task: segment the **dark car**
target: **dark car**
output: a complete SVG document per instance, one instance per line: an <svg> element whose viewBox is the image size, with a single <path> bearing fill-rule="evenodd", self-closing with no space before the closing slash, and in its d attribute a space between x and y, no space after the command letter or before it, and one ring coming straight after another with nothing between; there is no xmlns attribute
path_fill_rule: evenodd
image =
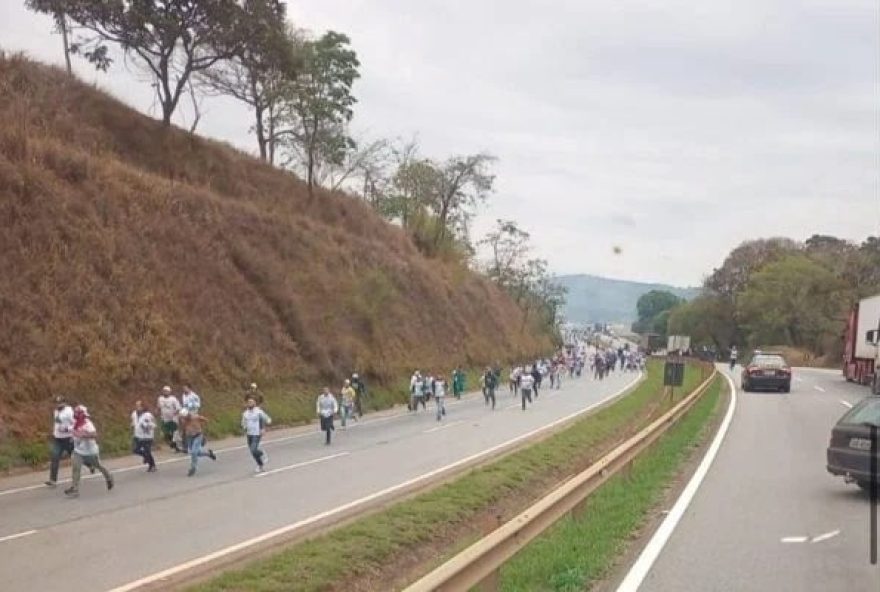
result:
<svg viewBox="0 0 880 592"><path fill-rule="evenodd" d="M880 425L880 396L869 396L850 409L833 427L827 453L827 469L832 475L843 476L847 483L855 482L863 489L869 489L871 480L870 462L871 440L871 427Z"/></svg>
<svg viewBox="0 0 880 592"><path fill-rule="evenodd" d="M755 354L747 366L743 367L741 378L742 389L747 392L762 389L786 392L790 392L792 373L791 369L781 354L765 352L755 353Z"/></svg>

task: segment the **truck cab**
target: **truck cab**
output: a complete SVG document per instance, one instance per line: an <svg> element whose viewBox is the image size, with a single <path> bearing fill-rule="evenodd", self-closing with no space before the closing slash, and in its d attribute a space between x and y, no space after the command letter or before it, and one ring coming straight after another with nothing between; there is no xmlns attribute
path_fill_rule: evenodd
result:
<svg viewBox="0 0 880 592"><path fill-rule="evenodd" d="M880 325L878 328L867 331L865 337L866 343L874 348L875 352L874 363L874 371L873 380L871 386L873 395L880 395L880 372L877 371L880 369Z"/></svg>

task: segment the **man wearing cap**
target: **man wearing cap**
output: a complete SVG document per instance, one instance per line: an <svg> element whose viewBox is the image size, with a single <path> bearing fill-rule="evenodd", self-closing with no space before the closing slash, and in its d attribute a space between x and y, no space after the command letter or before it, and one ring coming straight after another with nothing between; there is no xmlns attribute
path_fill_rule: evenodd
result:
<svg viewBox="0 0 880 592"><path fill-rule="evenodd" d="M66 495L74 497L79 495L79 487L82 466L85 465L91 469L100 471L104 477L108 491L113 488L114 482L110 472L100 463L97 439L97 431L91 419L85 406L79 405L73 411L74 422L72 430L74 447L72 458L72 486L64 491Z"/></svg>
<svg viewBox="0 0 880 592"><path fill-rule="evenodd" d="M60 460L64 454L72 456L74 449L73 435L74 415L72 407L68 405L64 396L56 396L55 401L55 409L53 415L53 438L51 450L51 457L49 479L44 483L50 487L54 487L57 483Z"/></svg>
<svg viewBox="0 0 880 592"><path fill-rule="evenodd" d="M174 435L178 428L177 416L181 408L180 403L175 395L173 395L172 390L170 386L164 386L157 401L160 414L161 425L164 438L169 447L176 451L181 452L174 440Z"/></svg>

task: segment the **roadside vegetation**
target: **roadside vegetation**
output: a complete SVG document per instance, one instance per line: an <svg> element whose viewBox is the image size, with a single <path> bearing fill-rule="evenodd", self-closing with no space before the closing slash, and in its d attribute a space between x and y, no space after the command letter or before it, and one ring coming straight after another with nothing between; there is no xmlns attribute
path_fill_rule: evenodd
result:
<svg viewBox="0 0 880 592"><path fill-rule="evenodd" d="M650 362L647 377L627 395L539 442L472 470L454 480L322 535L293 545L267 558L253 562L242 569L232 570L193 588L192 592L271 592L289 590L293 581L301 591L392 589L405 584L406 574L424 572L482 535L480 527L487 513L509 519L565 477L588 466L606 451L671 406L672 400L662 395L662 363ZM709 370L702 366L688 365L682 392L691 391Z"/></svg>
<svg viewBox="0 0 880 592"><path fill-rule="evenodd" d="M692 409L648 450L633 462L631 469L614 476L589 497L586 506L576 517L570 516L563 519L512 558L500 571L500 589L506 592L573 592L590 589L594 583L605 577L644 523L650 512L655 509L683 464L703 441L710 436L708 428L720 407L722 378L718 377Z"/></svg>

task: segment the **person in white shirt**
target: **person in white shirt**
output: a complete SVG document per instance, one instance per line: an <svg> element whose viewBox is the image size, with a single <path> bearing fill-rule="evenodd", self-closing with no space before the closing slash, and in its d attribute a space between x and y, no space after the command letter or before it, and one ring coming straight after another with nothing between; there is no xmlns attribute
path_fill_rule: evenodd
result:
<svg viewBox="0 0 880 592"><path fill-rule="evenodd" d="M436 417L437 421L441 421L442 417L446 415L445 404L445 397L447 386L445 379L440 374L434 378L434 395L436 407Z"/></svg>
<svg viewBox="0 0 880 592"><path fill-rule="evenodd" d="M100 462L96 428L90 418L86 407L79 405L73 410L74 423L72 429L74 448L72 459L72 485L63 493L74 498L79 495L79 486L81 478L81 471L83 464L91 469L100 471L104 477L108 491L114 487L114 481L112 475Z"/></svg>
<svg viewBox="0 0 880 592"><path fill-rule="evenodd" d="M55 409L53 413L53 436L49 477L45 484L50 487L55 487L57 483L60 460L66 454L71 457L74 450L73 433L74 417L73 408L66 401L65 397L60 395L55 398Z"/></svg>
<svg viewBox="0 0 880 592"><path fill-rule="evenodd" d="M131 415L131 423L133 431L133 453L143 458L143 463L148 465L147 472L156 472L156 464L152 453L152 449L156 425L154 416L145 406L141 400L137 400L135 405L135 409Z"/></svg>
<svg viewBox="0 0 880 592"><path fill-rule="evenodd" d="M272 421L270 417L257 405L256 398L252 396L246 400L246 408L242 415L241 425L246 437L248 448L257 464L256 472L263 472L265 464L268 462L268 457L260 447L261 438L265 433L266 426L270 425Z"/></svg>
<svg viewBox="0 0 880 592"><path fill-rule="evenodd" d="M426 408L425 396L424 389L424 379L418 370L412 375L410 386L411 391L410 396L410 409L414 412L416 411L420 402L424 410Z"/></svg>
<svg viewBox="0 0 880 592"><path fill-rule="evenodd" d="M520 387L522 403L522 410L526 410L526 399L531 405L532 401L532 390L535 380L527 368L522 374L520 378Z"/></svg>
<svg viewBox="0 0 880 592"><path fill-rule="evenodd" d="M182 404L184 408L188 409L192 413L199 413L201 405L201 400L199 395L195 392L193 390L189 384L185 384L183 388Z"/></svg>
<svg viewBox="0 0 880 592"><path fill-rule="evenodd" d="M338 403L335 397L330 391L328 387L324 387L323 391L316 400L316 413L319 417L321 430L326 433L325 445L330 445L331 441L331 433L334 429L333 423L333 419L338 410Z"/></svg>
<svg viewBox="0 0 880 592"><path fill-rule="evenodd" d="M173 393L170 386L164 386L157 402L161 423L162 432L166 443L175 451L180 451L174 439L174 435L178 428L178 415L181 408L181 404Z"/></svg>

